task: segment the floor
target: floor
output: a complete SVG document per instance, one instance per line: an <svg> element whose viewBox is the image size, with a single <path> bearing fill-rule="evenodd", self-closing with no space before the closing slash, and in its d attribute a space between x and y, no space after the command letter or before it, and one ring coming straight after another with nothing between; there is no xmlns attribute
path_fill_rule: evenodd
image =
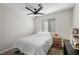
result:
<svg viewBox="0 0 79 59"><path fill-rule="evenodd" d="M64 55L64 50L62 49L54 48L52 46L48 52L48 55Z"/></svg>
<svg viewBox="0 0 79 59"><path fill-rule="evenodd" d="M64 53L62 52L64 51L56 48L51 47L48 52L47 55L63 55ZM0 55L25 55L18 50L19 49L14 48L10 50L6 52L5 52L2 54Z"/></svg>

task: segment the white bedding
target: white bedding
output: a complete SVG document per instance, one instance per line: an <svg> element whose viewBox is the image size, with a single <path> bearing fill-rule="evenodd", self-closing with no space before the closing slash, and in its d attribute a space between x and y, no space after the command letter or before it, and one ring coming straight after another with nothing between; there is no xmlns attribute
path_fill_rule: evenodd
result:
<svg viewBox="0 0 79 59"><path fill-rule="evenodd" d="M52 44L52 38L50 33L48 32L39 32L33 35L28 37L22 38L18 40L17 41L15 45L15 48L21 49L19 50L25 54L30 55L43 55L47 54L48 51Z"/></svg>

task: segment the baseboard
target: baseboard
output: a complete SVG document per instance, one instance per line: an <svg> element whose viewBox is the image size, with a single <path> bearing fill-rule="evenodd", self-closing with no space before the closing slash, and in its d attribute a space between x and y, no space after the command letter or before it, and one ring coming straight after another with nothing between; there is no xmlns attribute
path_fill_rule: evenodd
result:
<svg viewBox="0 0 79 59"><path fill-rule="evenodd" d="M3 53L8 51L12 49L13 48L10 48L6 49L2 51L0 51L0 54L4 54Z"/></svg>

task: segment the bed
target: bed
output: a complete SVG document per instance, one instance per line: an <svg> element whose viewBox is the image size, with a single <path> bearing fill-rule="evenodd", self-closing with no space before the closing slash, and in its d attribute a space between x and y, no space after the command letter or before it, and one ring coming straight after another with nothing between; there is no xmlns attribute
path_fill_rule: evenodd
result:
<svg viewBox="0 0 79 59"><path fill-rule="evenodd" d="M46 55L48 51L52 44L52 40L53 42L51 34L48 32L39 32L37 33L32 35L28 37L21 38L17 40L15 46L14 47L19 49L19 50L25 54L30 55Z"/></svg>

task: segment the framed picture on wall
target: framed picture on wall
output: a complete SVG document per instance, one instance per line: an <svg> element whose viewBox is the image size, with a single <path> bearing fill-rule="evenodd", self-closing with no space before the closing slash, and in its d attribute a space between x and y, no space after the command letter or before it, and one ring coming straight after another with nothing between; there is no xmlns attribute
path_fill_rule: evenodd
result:
<svg viewBox="0 0 79 59"><path fill-rule="evenodd" d="M79 37L79 28L73 28L73 38L77 39L76 38L78 39Z"/></svg>
<svg viewBox="0 0 79 59"><path fill-rule="evenodd" d="M77 28L73 28L73 34L79 34L79 29Z"/></svg>

